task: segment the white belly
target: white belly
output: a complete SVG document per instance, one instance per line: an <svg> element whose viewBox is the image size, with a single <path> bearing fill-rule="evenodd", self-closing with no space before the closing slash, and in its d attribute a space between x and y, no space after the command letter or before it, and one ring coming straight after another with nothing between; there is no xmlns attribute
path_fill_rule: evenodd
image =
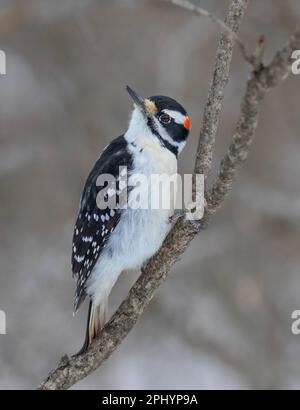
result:
<svg viewBox="0 0 300 410"><path fill-rule="evenodd" d="M169 218L173 213L173 209L134 209L128 208L122 211L121 219L110 237L106 247L102 252L89 280L87 284L87 292L93 299L94 304L98 305L103 299L107 298L118 277L123 270L128 269L138 268L154 254L158 251L170 228ZM155 147L143 146L143 155L138 155L138 162L134 164L135 173L140 173L150 178L152 174L165 174L172 175L177 172L177 161L173 154L166 151L165 153ZM127 199L130 204L131 195L134 195L134 188ZM141 149L137 144L136 149Z"/></svg>
<svg viewBox="0 0 300 410"><path fill-rule="evenodd" d="M170 212L166 210L145 210L141 209L135 210L129 209L124 211L122 218L112 236L109 242L109 246L113 251L114 256L124 269L138 268L159 249L167 233L170 228L170 224L169 220Z"/></svg>
<svg viewBox="0 0 300 410"><path fill-rule="evenodd" d="M134 173L129 176L128 182L129 186L136 185L134 182L136 175L141 174L147 183L140 184L138 188L134 188L128 197L129 208L125 210L110 242L113 248L123 261L126 269L139 267L159 249L170 227L169 217L173 214L173 206L172 198L176 193L176 188L170 197L166 209L161 208L157 209L160 202L156 200L160 193L152 183L153 175L172 175L177 173L177 161L174 155L167 150L162 148L158 143L151 143L146 139L140 138L135 141L135 145L132 148L133 152L143 150L139 155L134 155ZM132 203L136 197L136 189L139 193L139 197L144 197L143 203L148 209L132 209ZM156 203L156 209L153 209L153 203Z"/></svg>

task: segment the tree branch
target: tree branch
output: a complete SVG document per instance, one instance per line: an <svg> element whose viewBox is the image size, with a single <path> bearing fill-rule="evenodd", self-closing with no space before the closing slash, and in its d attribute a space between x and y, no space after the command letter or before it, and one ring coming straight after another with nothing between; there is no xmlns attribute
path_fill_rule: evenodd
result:
<svg viewBox="0 0 300 410"><path fill-rule="evenodd" d="M246 45L240 40L236 33L238 28L238 24L236 27L231 27L229 23L231 19L230 14L233 15L235 7L236 11L243 14L247 6L248 0L239 0L231 3L231 10L226 20L224 22L210 12L200 7L189 0L164 0L170 3L185 9L200 17L206 17L220 29L224 32L224 36L228 38L232 43L236 42L238 45L245 60L251 64L252 64L252 56L248 53ZM245 7L241 10L240 6ZM234 18L233 21L237 21Z"/></svg>
<svg viewBox="0 0 300 410"><path fill-rule="evenodd" d="M266 67L261 66L257 71L253 72L247 83L246 92L242 102L241 113L236 128L235 134L226 154L221 163L218 177L207 194L208 214L214 214L224 201L226 195L230 192L235 176L237 172L248 157L249 149L252 143L257 125L261 103L267 91L276 86L286 79L291 71L291 66L292 62L291 57L293 50L300 48L300 28L298 28L283 48L277 52L272 62Z"/></svg>
<svg viewBox="0 0 300 410"><path fill-rule="evenodd" d="M127 335L132 328L151 300L160 284L165 280L170 270L199 231L185 219L180 219L169 233L158 253L150 259L141 275L131 289L128 296L123 302L85 354L70 358L64 356L56 369L52 371L38 388L43 390L52 389L67 389L97 368L109 357ZM256 129L260 103L268 89L280 83L286 78L289 71L290 59L289 61L290 51L295 48L300 48L300 34L299 29L285 47L277 54L270 65L253 74L248 82L245 96L243 100L241 112L234 137L227 154L222 163L220 173L208 195L208 206L206 211L205 218L216 211L231 188L232 182L237 170L246 158ZM210 169L211 159L209 152L213 148L218 118L213 121L206 117L208 123L203 126L209 136L206 141L210 148L200 155L197 155L199 169L206 170ZM239 25L245 9L245 1L232 0L229 13L234 3L240 9L240 13L234 13L236 29ZM227 40L219 43L216 59L225 59L224 53L228 52ZM224 72L228 74L228 66L220 64L220 71L216 71L214 75L223 78ZM219 86L219 82L213 81L211 87ZM215 96L215 91L210 90L210 94ZM221 98L217 104L223 103ZM221 107L218 106L218 116ZM210 105L210 98L206 104ZM206 161L207 155L210 159ZM222 84L226 85L227 80Z"/></svg>
<svg viewBox="0 0 300 410"><path fill-rule="evenodd" d="M204 111L202 125L200 132L194 170L194 174L203 174L207 177L211 168L213 150L223 101L225 88L228 82L230 66L233 52L234 40L222 33L220 37L213 72L208 98ZM249 0L237 0L231 2L225 22L229 29L236 33L238 31L240 22L247 8Z"/></svg>

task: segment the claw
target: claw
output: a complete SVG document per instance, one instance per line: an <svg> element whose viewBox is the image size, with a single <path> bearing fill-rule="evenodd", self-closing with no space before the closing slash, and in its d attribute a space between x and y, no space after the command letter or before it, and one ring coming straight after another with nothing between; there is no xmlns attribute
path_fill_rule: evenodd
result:
<svg viewBox="0 0 300 410"><path fill-rule="evenodd" d="M188 223L191 224L194 229L198 232L199 232L204 229L206 228L206 224L195 220L187 220Z"/></svg>
<svg viewBox="0 0 300 410"><path fill-rule="evenodd" d="M180 218L185 217L188 212L190 212L190 211L186 209L176 211L171 217L170 215L169 219L170 223L176 223ZM194 229L199 232L201 230L206 228L206 223L199 222L199 220L195 220L186 218L187 223L191 224Z"/></svg>
<svg viewBox="0 0 300 410"><path fill-rule="evenodd" d="M175 211L173 215L169 217L169 221L170 223L174 223L178 221L178 220L186 215L186 210L184 209L180 210Z"/></svg>

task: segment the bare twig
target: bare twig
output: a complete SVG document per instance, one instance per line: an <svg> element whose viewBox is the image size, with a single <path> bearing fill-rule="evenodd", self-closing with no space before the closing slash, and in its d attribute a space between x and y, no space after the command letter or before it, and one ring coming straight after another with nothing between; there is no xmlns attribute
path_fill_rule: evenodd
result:
<svg viewBox="0 0 300 410"><path fill-rule="evenodd" d="M252 56L252 63L254 71L259 71L263 66L262 60L266 46L266 39L264 35L261 35L258 40L257 46Z"/></svg>
<svg viewBox="0 0 300 410"><path fill-rule="evenodd" d="M151 300L160 284L165 280L171 268L186 249L191 241L196 236L197 231L188 221L181 219L175 225L167 237L158 253L150 259L141 275L131 289L129 294L109 321L86 353L72 358L64 357L56 369L52 371L39 387L39 389L67 389L100 366L105 359L109 357L124 339L135 324ZM238 169L247 156L257 124L259 106L267 90L281 83L287 76L290 69L290 62L289 58L292 49L300 48L300 31L298 30L285 47L277 53L270 65L253 74L248 83L236 131L228 152L222 163L220 174L209 194L209 201L205 217L218 209L231 187L233 179ZM220 42L216 59L221 59L225 57L221 49L227 45ZM246 5L244 1L233 0L232 3L242 8ZM240 19L235 12L235 16L238 26ZM223 72L216 72L215 75L223 77ZM211 138L206 143L211 144L210 149L212 149ZM207 169L200 163L200 169ZM219 123L209 122L210 126ZM223 70L229 70L226 65ZM199 156L203 160L206 156Z"/></svg>
<svg viewBox="0 0 300 410"><path fill-rule="evenodd" d="M252 57L249 53L245 44L241 41L232 27L225 22L225 23L213 14L205 9L202 8L189 0L164 0L189 11L198 16L205 17L207 18L216 25L223 31L225 36L232 41L235 41L238 45L245 60L251 64L252 64ZM243 13L244 11L239 9L239 11ZM241 3L240 1L235 3ZM247 3L247 1L243 3Z"/></svg>
<svg viewBox="0 0 300 410"><path fill-rule="evenodd" d="M217 51L210 88L206 105L205 105L201 130L198 145L194 170L194 174L203 174L207 176L210 170L212 161L212 154L216 136L222 104L224 97L224 91L228 82L229 72L233 51L234 42L224 34L221 34ZM227 16L225 20L226 24L235 34L239 28L239 24L246 10L248 4L248 0L236 0L231 2Z"/></svg>
<svg viewBox="0 0 300 410"><path fill-rule="evenodd" d="M209 191L207 195L208 213L211 214L215 213L222 203L225 197L230 191L236 174L239 169L247 158L250 146L252 144L258 121L259 111L261 106L261 102L267 91L276 86L286 79L291 70L291 55L294 50L300 48L300 28L298 28L283 49L277 53L269 66L263 67L258 71L252 73L251 77L248 81L245 95L242 103L241 112L233 139L224 158L222 160L218 177Z"/></svg>

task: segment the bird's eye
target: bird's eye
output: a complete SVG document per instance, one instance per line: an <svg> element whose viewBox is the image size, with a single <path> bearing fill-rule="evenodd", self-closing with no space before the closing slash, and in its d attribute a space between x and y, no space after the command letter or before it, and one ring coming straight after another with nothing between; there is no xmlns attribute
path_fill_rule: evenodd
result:
<svg viewBox="0 0 300 410"><path fill-rule="evenodd" d="M163 124L169 124L171 122L171 118L168 114L164 113L159 116L159 121Z"/></svg>

